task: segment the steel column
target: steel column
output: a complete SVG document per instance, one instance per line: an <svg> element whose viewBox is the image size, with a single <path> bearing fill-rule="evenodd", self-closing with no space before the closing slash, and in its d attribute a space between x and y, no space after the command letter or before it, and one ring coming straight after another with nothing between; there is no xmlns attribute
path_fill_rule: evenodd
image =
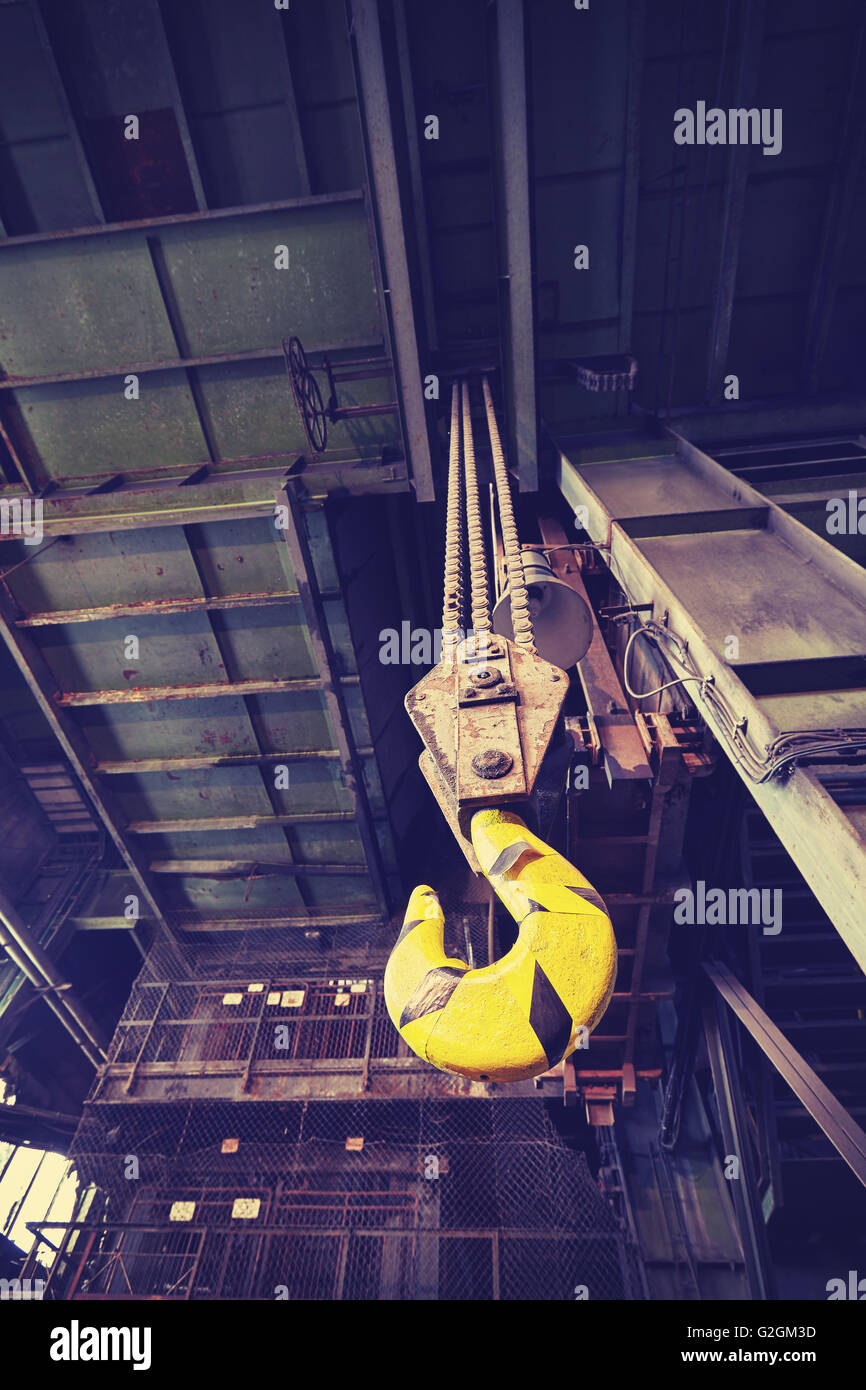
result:
<svg viewBox="0 0 866 1390"><path fill-rule="evenodd" d="M640 133L640 103L642 79L646 0L629 0L628 32L629 43L625 131L626 143L624 169L620 268L619 321L617 345L618 352L625 353L631 350L634 290L637 248L637 221L639 194ZM623 411L628 410L620 395Z"/></svg>
<svg viewBox="0 0 866 1390"><path fill-rule="evenodd" d="M538 490L538 424L535 369L535 320L529 149L527 122L527 96L524 0L499 0L496 7L498 155L500 225L502 229L502 269L500 303L508 306L504 324L505 390L510 455L516 468L520 491L533 492Z"/></svg>
<svg viewBox="0 0 866 1390"><path fill-rule="evenodd" d="M727 1156L735 1156L739 1161L739 1173L728 1184L736 1212L750 1293L753 1299L765 1300L773 1296L770 1286L770 1263L766 1236L757 1188L757 1179L742 1100L736 1062L731 1053L731 1039L719 999L709 999L704 1011L704 1027L722 1133Z"/></svg>
<svg viewBox="0 0 866 1390"><path fill-rule="evenodd" d="M434 501L431 453L421 381L421 367L406 249L406 229L402 209L391 121L387 81L376 0L346 0L356 66L358 94L366 136L366 150L374 194L377 229L381 242L385 288L394 346L393 359L405 435L404 439L418 501Z"/></svg>
<svg viewBox="0 0 866 1390"><path fill-rule="evenodd" d="M393 11L401 89L412 200L414 209L416 235L424 308L426 338L431 350L438 348L438 337L426 208L418 135L418 119L413 82L410 42L407 23L406 0L393 0Z"/></svg>
<svg viewBox="0 0 866 1390"><path fill-rule="evenodd" d="M25 974L91 1063L97 1067L106 1057L107 1040L99 1027L55 969L50 958L32 937L14 906L4 892L0 889L0 945L17 967Z"/></svg>
<svg viewBox="0 0 866 1390"><path fill-rule="evenodd" d="M147 0L165 49L166 69L172 100L172 107L181 141L198 210L206 210L208 205L176 69L171 45L163 16L163 0Z"/></svg>
<svg viewBox="0 0 866 1390"><path fill-rule="evenodd" d="M730 1007L860 1181L866 1187L866 1134L836 1099L816 1074L738 980L724 964L714 960L703 962L704 971L725 1003Z"/></svg>
<svg viewBox="0 0 866 1390"><path fill-rule="evenodd" d="M841 148L828 198L809 299L802 371L802 388L811 395L817 388L820 370L828 339L837 290L840 264L845 241L850 233L852 208L859 189L866 134L866 10L861 6L852 48L851 78L841 139Z"/></svg>
<svg viewBox="0 0 866 1390"><path fill-rule="evenodd" d="M751 159L751 146L734 144L729 148L721 232L721 245L715 297L712 311L705 398L708 403L718 400L727 362L749 166ZM739 60L734 107L752 108L759 73L766 5L766 0L745 0L739 48Z"/></svg>
<svg viewBox="0 0 866 1390"><path fill-rule="evenodd" d="M105 225L105 213L84 146L82 142L64 79L59 68L51 40L44 21L40 0L28 0L28 6L36 32L49 72L53 88L65 122L69 139L97 222Z"/></svg>
<svg viewBox="0 0 866 1390"><path fill-rule="evenodd" d="M303 194L309 195L311 188L309 173L291 66L291 58L287 28L284 13L274 7L271 14L271 22L277 26L279 36L275 41L277 59L282 72L283 98L286 109L288 132Z"/></svg>

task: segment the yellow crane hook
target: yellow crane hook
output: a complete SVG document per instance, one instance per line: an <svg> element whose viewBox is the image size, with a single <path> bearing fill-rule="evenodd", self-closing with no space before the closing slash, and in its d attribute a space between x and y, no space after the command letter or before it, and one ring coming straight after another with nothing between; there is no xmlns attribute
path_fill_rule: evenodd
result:
<svg viewBox="0 0 866 1390"><path fill-rule="evenodd" d="M444 914L434 889L421 885L411 894L403 926L385 970L384 995L391 1020L412 1051L439 1069L481 1081L517 1081L540 1075L569 1055L599 1022L613 994L617 965L617 948L609 916L600 896L577 869L528 829L517 814L490 806L472 814L470 839L482 871L519 926L518 941L502 959L476 970L444 953Z"/></svg>

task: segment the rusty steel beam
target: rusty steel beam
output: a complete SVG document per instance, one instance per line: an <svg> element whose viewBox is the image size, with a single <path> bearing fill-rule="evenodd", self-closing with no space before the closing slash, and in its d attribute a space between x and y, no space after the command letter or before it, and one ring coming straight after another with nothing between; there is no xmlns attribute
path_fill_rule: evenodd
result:
<svg viewBox="0 0 866 1390"><path fill-rule="evenodd" d="M212 598L190 596L186 598L153 599L87 608L32 612L16 620L16 627L28 627L62 625L112 620L121 617L155 616L165 614L223 611L253 607L279 606L298 597L299 593L295 590L275 593L251 593ZM328 594L329 598L339 597L339 594Z"/></svg>
<svg viewBox="0 0 866 1390"><path fill-rule="evenodd" d="M279 1063L254 1060L245 1095L240 1088L247 1061L217 1063L194 1070L189 1063L173 1073L168 1063L142 1063L136 1074L136 1097L143 1101L176 1099L179 1080L191 1098L242 1101L251 1095L258 1100L314 1100L353 1101L433 1097L457 1100L490 1097L490 1084L445 1075L417 1059L374 1057L374 1082L365 1092L358 1089L364 1066L361 1058L294 1059ZM99 1101L107 1103L122 1099L130 1071L130 1064L108 1065L100 1073L104 1079ZM509 1084L509 1096L536 1097L537 1092L530 1081Z"/></svg>
<svg viewBox="0 0 866 1390"><path fill-rule="evenodd" d="M45 486L43 498L43 531L46 538L222 520L236 520L251 516L273 516L274 489L280 487L292 471L302 474L312 493L322 493L336 486L344 493L409 491L404 457L386 450L360 451L350 454L342 450L309 461L299 452L226 460L212 466L207 462L178 469L151 470L140 475L115 475L125 480L108 490L111 476L89 480L87 488ZM35 488L25 481L26 492L18 485L0 484L0 497L10 501L32 495ZM273 463L269 469L235 467L263 460Z"/></svg>
<svg viewBox="0 0 866 1390"><path fill-rule="evenodd" d="M364 191L356 189L252 205L210 209L193 213L170 214L153 218L135 219L91 226L19 235L5 239L0 249L10 246L32 245L83 238L87 239L129 231L148 230L162 227L218 221L234 217L250 218L254 216L333 204L364 203Z"/></svg>
<svg viewBox="0 0 866 1390"><path fill-rule="evenodd" d="M345 786L351 797L367 864L377 901L386 915L390 910L380 849L367 796L362 763L359 757L343 692L346 681L340 678L308 539L303 515L294 490L287 486L277 497L277 504L285 509L285 529L276 531L281 556L290 563L291 575L298 586L333 739L339 752ZM354 683L361 684L356 676Z"/></svg>
<svg viewBox="0 0 866 1390"><path fill-rule="evenodd" d="M93 773L94 758L91 748L71 718L59 708L55 699L57 683L42 654L29 635L17 630L15 605L6 591L0 591L0 633L15 663L114 844L128 868L159 927L172 947L176 947L176 939L163 913L145 860L138 849L130 842L128 820L107 789L101 788Z"/></svg>
<svg viewBox="0 0 866 1390"><path fill-rule="evenodd" d="M365 904L368 910L349 914L335 910L323 909L316 913L301 913L287 917L279 916L239 918L195 918L194 913L189 914L191 920L174 922L174 930L183 934L230 931L325 928L351 926L379 926L382 922L382 915L372 910L371 905ZM135 922L122 916L103 917L99 916L72 916L68 920L74 931L104 931L129 930L135 927Z"/></svg>
<svg viewBox="0 0 866 1390"><path fill-rule="evenodd" d="M350 823L356 821L355 812L348 811L296 812L266 815L256 814L176 820L144 820L130 822L127 828L129 833L138 835L217 831L266 827L294 824Z"/></svg>
<svg viewBox="0 0 866 1390"><path fill-rule="evenodd" d="M192 698L205 699L276 693L313 692L322 690L322 682L315 679L288 678L284 679L260 679L175 686L143 687L94 691L63 692L56 697L56 704L61 707L76 707L177 700ZM357 686L360 680L357 676L336 677L345 685Z"/></svg>
<svg viewBox="0 0 866 1390"><path fill-rule="evenodd" d="M162 758L107 760L96 762L95 771L103 775L136 775L161 772L192 771L216 767L253 766L283 763L338 760L340 755L338 749L299 749L257 753L204 756L193 755ZM369 746L358 747L358 757L369 757L373 755L373 748Z"/></svg>
<svg viewBox="0 0 866 1390"><path fill-rule="evenodd" d="M286 862L220 859L213 860L195 859L181 860L152 860L149 867L151 873L229 879L254 879L272 877L323 876L367 876L366 864Z"/></svg>
<svg viewBox="0 0 866 1390"><path fill-rule="evenodd" d="M284 363L284 353L281 346L214 354L184 355L173 358L125 364L107 368L95 368L77 371L25 376L7 376L0 380L0 392L37 386L111 379L133 373L139 375L150 373L181 370L192 368L272 360ZM308 355L316 352L331 353L347 350L371 351L373 347L381 348L381 342L372 344L366 339L347 339L331 342L310 344L305 349Z"/></svg>
<svg viewBox="0 0 866 1390"><path fill-rule="evenodd" d="M74 371L23 376L7 375L0 383L0 391L13 391L30 387L111 379L117 376L124 376L130 373L143 374L187 369L192 367L233 364L283 358L282 348L252 349L244 352L215 354L164 359Z"/></svg>
<svg viewBox="0 0 866 1390"><path fill-rule="evenodd" d="M240 931L273 930L286 928L299 929L363 926L381 926L383 916L377 912L343 913L322 909L318 915L310 913L282 917L272 916L261 918L233 918L200 920L177 924L177 930L186 933L210 932L215 933Z"/></svg>

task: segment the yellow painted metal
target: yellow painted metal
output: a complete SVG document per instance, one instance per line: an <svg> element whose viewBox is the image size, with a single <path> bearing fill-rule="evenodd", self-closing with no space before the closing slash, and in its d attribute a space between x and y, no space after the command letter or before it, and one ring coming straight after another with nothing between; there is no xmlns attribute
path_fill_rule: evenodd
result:
<svg viewBox="0 0 866 1390"><path fill-rule="evenodd" d="M477 811L471 821L472 846L485 875L519 926L518 941L501 960L477 970L444 953L444 914L434 889L421 885L411 894L402 930L384 972L384 993L389 1015L411 1050L441 1070L479 1080L511 1082L538 1076L574 1050L602 1018L613 993L617 961L616 943L608 914L600 897L579 871L526 827L518 815L495 807Z"/></svg>

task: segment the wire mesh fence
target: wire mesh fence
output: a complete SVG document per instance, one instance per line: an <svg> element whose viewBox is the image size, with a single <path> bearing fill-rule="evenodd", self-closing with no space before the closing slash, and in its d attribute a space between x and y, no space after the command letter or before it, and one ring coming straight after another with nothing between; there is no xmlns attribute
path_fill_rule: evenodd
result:
<svg viewBox="0 0 866 1390"><path fill-rule="evenodd" d="M305 930L277 924L183 939L179 951L163 938L156 939L135 982L69 1153L81 1185L73 1221L44 1227L44 1235L61 1249L50 1274L48 1296L73 1299L552 1299L641 1297L639 1265L629 1230L599 1190L582 1152L554 1125L540 1096L474 1095L409 1054L386 1011L381 980L394 927L360 919L332 934L327 926ZM487 962L487 904L451 904L446 947L473 965Z"/></svg>
<svg viewBox="0 0 866 1390"><path fill-rule="evenodd" d="M263 1299L621 1299L641 1296L635 1253L627 1231L595 1184L584 1157L554 1127L542 1101L502 1097L494 1099L363 1100L359 1102L111 1104L90 1106L70 1153L82 1183L82 1202L72 1224L45 1233L63 1248L50 1277L53 1296L70 1298Z"/></svg>
<svg viewBox="0 0 866 1390"><path fill-rule="evenodd" d="M113 1100L119 1095L154 1100L176 1092L174 1078L209 1077L208 1095L291 1099L316 1092L302 1081L292 1090L273 1086L274 1077L319 1075L322 1081L330 1063L340 1063L344 1094L366 1089L371 1068L395 1074L390 1094L404 1093L396 1078L399 1062L414 1063L387 1013L382 975L394 932L380 924L358 924L340 929L339 946L306 941L305 932L273 926L249 931L217 933L205 940L184 942L179 952L160 938L154 943L132 988L109 1049L108 1064L97 1076L90 1099ZM451 949L480 964L487 958L487 905L469 904L450 921ZM421 1063L413 1069L433 1074Z"/></svg>
<svg viewBox="0 0 866 1390"><path fill-rule="evenodd" d="M175 940L157 933L148 952L142 976L160 980L252 973L266 974L289 963L296 969L332 973L374 963L383 964L392 948L402 921L402 910L385 922L380 915L348 908L343 916L311 916L305 926L299 926L295 917L270 914L265 920L246 908L238 909L229 926L223 922L221 930L195 931L201 920L201 913L176 911L166 914ZM441 894L446 917L446 950L474 966L487 963L487 903L465 898L463 892Z"/></svg>

